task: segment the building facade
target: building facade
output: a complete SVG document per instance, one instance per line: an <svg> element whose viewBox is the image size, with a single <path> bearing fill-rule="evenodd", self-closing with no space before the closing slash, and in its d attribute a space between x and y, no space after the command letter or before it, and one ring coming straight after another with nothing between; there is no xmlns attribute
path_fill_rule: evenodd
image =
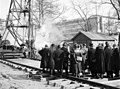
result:
<svg viewBox="0 0 120 89"><path fill-rule="evenodd" d="M117 18L107 16L103 16L97 15L98 16L94 15L90 17L89 16L88 23L89 31L96 32L97 33L101 33L108 34L117 33L119 29L119 22Z"/></svg>

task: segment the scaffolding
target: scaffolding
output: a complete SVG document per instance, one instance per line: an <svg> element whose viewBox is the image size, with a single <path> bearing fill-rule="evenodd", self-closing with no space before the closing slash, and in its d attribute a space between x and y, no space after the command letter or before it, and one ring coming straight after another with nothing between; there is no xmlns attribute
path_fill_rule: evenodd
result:
<svg viewBox="0 0 120 89"><path fill-rule="evenodd" d="M37 23L38 24L40 23L39 20L35 17L34 12L33 13L31 6L32 8L32 0L11 0L11 1L8 14L6 24L6 28L5 32L7 33L7 36L9 32L15 40L19 46L22 44L26 44L27 47L29 51L29 57L32 57L32 52L34 47L33 46L35 39L35 32L36 32L34 28L33 21L33 15L35 19L36 18L36 20L35 20ZM19 33L22 32L22 34Z"/></svg>

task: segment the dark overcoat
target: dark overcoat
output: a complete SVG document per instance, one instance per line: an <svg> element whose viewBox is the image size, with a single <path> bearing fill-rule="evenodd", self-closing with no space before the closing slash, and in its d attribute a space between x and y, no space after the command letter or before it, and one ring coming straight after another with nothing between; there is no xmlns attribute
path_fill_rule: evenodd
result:
<svg viewBox="0 0 120 89"><path fill-rule="evenodd" d="M42 56L41 63L40 67L43 68L48 68L49 64L48 66L49 54L49 50L46 48L45 48L41 50L40 49L39 54Z"/></svg>
<svg viewBox="0 0 120 89"><path fill-rule="evenodd" d="M61 69L62 67L62 60L61 55L63 51L63 49L62 51L59 47L55 52L54 54L55 56L55 69Z"/></svg>
<svg viewBox="0 0 120 89"><path fill-rule="evenodd" d="M111 64L112 60L111 62L112 56L112 49L109 47L105 47L104 52L105 50L105 67L106 71L112 71Z"/></svg>
<svg viewBox="0 0 120 89"><path fill-rule="evenodd" d="M114 50L113 48L112 59L112 70L119 70L120 61L119 54L119 50L120 49L116 48Z"/></svg>
<svg viewBox="0 0 120 89"><path fill-rule="evenodd" d="M61 48L63 51L61 55L62 59L62 65L63 69L69 68L68 67L68 63L69 57L69 53L67 49L68 48L63 47Z"/></svg>
<svg viewBox="0 0 120 89"><path fill-rule="evenodd" d="M89 48L88 51L87 56L87 60L89 67L90 70L92 71L96 71L96 64L95 53L95 49L93 48Z"/></svg>
<svg viewBox="0 0 120 89"><path fill-rule="evenodd" d="M104 49L101 47L97 47L95 53L96 63L97 67L96 65L97 73L103 73L101 74L105 73L105 61L104 57L105 57Z"/></svg>
<svg viewBox="0 0 120 89"><path fill-rule="evenodd" d="M41 55L41 59L40 68L45 68L43 56L44 52L43 54L43 49L42 49L37 52Z"/></svg>

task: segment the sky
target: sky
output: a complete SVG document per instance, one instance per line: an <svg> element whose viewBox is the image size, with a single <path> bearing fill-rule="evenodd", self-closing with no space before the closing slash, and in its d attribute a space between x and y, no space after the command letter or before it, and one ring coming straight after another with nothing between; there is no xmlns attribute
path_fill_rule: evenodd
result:
<svg viewBox="0 0 120 89"><path fill-rule="evenodd" d="M9 9L10 3L11 0L0 0L0 18L6 19Z"/></svg>
<svg viewBox="0 0 120 89"><path fill-rule="evenodd" d="M8 13L11 0L0 0L0 18L6 19ZM60 3L64 5L69 6L70 4L69 5L70 1L71 0L59 0Z"/></svg>
<svg viewBox="0 0 120 89"><path fill-rule="evenodd" d="M10 2L12 0L0 0L0 18L6 19L7 18L8 10L9 10ZM65 11L67 12L63 15L67 17L67 19L73 19L79 17L77 13L71 9L68 9L68 11ZM103 5L99 11L99 14L103 14L106 15L108 11L108 10L110 7L111 6L104 5L104 7ZM59 0L59 1L61 4L67 6L65 7L71 8L71 3L70 5L71 0ZM94 14L95 10L96 9L92 10L91 13L93 11ZM74 1L75 0L73 0L73 1ZM83 1L84 1L85 0L83 0ZM97 0L97 1L98 1L99 0Z"/></svg>

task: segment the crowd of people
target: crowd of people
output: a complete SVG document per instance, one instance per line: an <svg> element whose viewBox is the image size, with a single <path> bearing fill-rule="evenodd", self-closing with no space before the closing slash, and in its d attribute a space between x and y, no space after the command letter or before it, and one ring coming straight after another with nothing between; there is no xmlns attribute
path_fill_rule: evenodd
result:
<svg viewBox="0 0 120 89"><path fill-rule="evenodd" d="M103 74L104 76L105 72L108 78L119 77L119 69L120 63L119 46L115 44L112 45L114 46L110 46L108 42L107 43L106 41L105 46L103 44L99 44L96 48L96 49L93 48L93 44L90 44L90 46L88 50L88 52L87 59L90 71L91 71L92 77L98 77L103 78ZM115 74L115 76L112 75Z"/></svg>
<svg viewBox="0 0 120 89"><path fill-rule="evenodd" d="M71 45L67 44L63 44L62 48L60 45L56 46L55 44L51 44L51 45L49 48L46 44L45 47L38 52L41 56L42 57L41 62L41 66L39 66L43 69L43 73L45 71L50 71L51 76L52 75L55 73L59 73L57 74L61 75L65 72L67 74L71 74L74 76L78 77L82 77L86 76L86 70L90 71L90 73L91 77L96 78L103 78L103 76L105 73L108 78L119 77L120 61L120 57L119 46L115 44L112 46L107 42L106 41L105 46L101 43L100 42L96 48L94 48L92 43L90 43L87 47L86 44L75 44Z"/></svg>

